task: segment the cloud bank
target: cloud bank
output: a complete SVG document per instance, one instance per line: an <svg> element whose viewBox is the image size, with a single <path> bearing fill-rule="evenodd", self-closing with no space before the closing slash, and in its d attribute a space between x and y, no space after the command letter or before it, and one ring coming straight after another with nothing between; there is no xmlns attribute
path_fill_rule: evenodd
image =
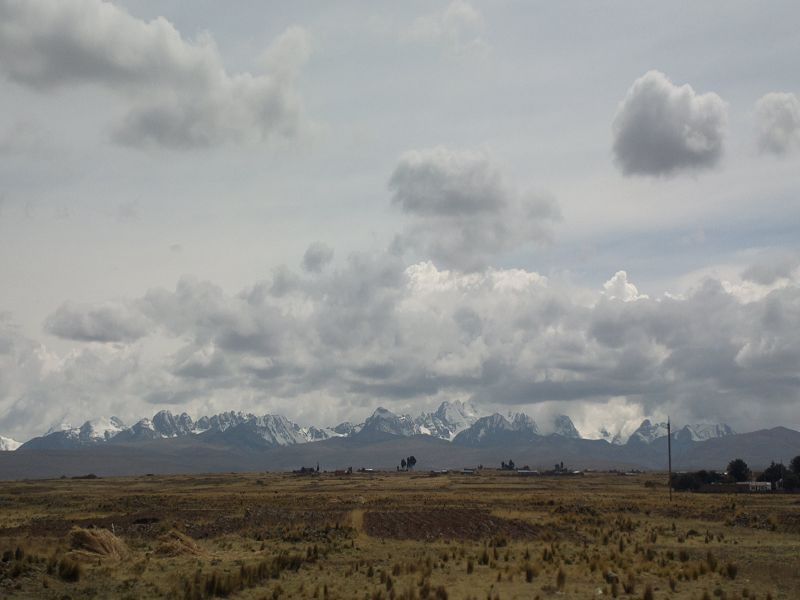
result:
<svg viewBox="0 0 800 600"><path fill-rule="evenodd" d="M727 105L716 93L697 94L690 85L676 86L662 72L650 71L635 81L620 104L612 124L614 158L624 175L668 176L684 171L695 171L715 166L721 158L727 123Z"/></svg>
<svg viewBox="0 0 800 600"><path fill-rule="evenodd" d="M113 4L96 0L1 0L0 5L0 68L11 80L44 93L60 88L93 85L117 94L125 107L124 113L113 128L113 140L124 145L187 148L217 145L225 142L262 141L277 135L290 136L298 132L302 119L302 104L294 85L295 74L309 54L308 35L301 28L292 28L276 39L263 60L268 72L259 74L243 73L231 74L225 68L213 39L205 32L192 41L185 40L171 23L162 17L146 22L137 19Z"/></svg>
<svg viewBox="0 0 800 600"><path fill-rule="evenodd" d="M0 426L9 434L36 432L65 417L77 420L104 412L131 418L149 413L148 403L199 412L234 408L280 412L315 422L358 417L379 403L399 409L449 398L470 399L486 407L549 404L600 403L619 398L642 414L669 411L677 420L724 420L743 430L792 418L800 397L800 381L796 368L800 358L800 286L795 279L748 302L737 296L736 287L710 278L683 297L652 298L642 294L621 270L598 290L579 288L520 269L493 269L472 273L441 269L429 261L406 265L394 254L371 256L356 253L335 269L306 275L285 270L232 296L210 282L183 278L174 289L155 288L126 304L125 310L79 305L63 307L47 320L52 331L83 343L62 357L19 335L7 321L0 332Z"/></svg>

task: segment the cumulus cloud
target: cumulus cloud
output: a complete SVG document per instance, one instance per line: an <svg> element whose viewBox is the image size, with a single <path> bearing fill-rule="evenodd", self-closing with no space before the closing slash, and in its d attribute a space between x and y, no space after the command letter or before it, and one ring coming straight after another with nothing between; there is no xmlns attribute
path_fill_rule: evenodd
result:
<svg viewBox="0 0 800 600"><path fill-rule="evenodd" d="M439 147L410 151L402 155L389 181L393 204L408 217L409 223L395 244L400 249L411 248L432 259L437 265L465 270L473 270L485 267L492 256L511 250L525 243L549 241L552 233L552 224L561 217L557 205L550 197L528 193L519 193L507 185L498 167L485 152Z"/></svg>
<svg viewBox="0 0 800 600"><path fill-rule="evenodd" d="M727 105L716 93L697 94L690 85L676 86L664 74L657 71L650 71L635 81L620 104L613 121L613 150L616 162L625 175L667 176L683 171L699 170L715 166L721 158L727 125Z"/></svg>
<svg viewBox="0 0 800 600"><path fill-rule="evenodd" d="M208 34L201 34L196 40L188 41L163 16L148 22L137 19L113 4L99 0L79 0L68 2L53 0L1 0L0 5L0 67L11 80L44 92L59 88L91 84L118 93L127 106L127 111L114 126L113 139L119 143L136 146L152 145L179 148L216 145L225 142L262 141L276 135L294 135L301 124L302 106L294 85L294 76L308 55L308 36L301 28L291 28L276 40L263 61L271 71L259 74L245 73L231 74L226 70L214 41Z"/></svg>
<svg viewBox="0 0 800 600"><path fill-rule="evenodd" d="M604 283L603 287L604 293L607 298L612 300L616 299L625 302L635 301L641 299L645 299L649 296L640 294L636 286L628 281L628 276L626 271L622 270L615 273L613 277Z"/></svg>
<svg viewBox="0 0 800 600"><path fill-rule="evenodd" d="M473 52L484 54L490 48L483 35L485 24L482 14L469 3L463 0L453 0L443 11L418 17L406 33L404 37L409 40L444 44L451 53L458 54Z"/></svg>
<svg viewBox="0 0 800 600"><path fill-rule="evenodd" d="M561 403L561 409L576 416L589 405L616 399L633 415L671 414L680 421L723 420L742 430L773 424L793 415L800 395L796 366L800 361L800 288L796 279L753 299L743 300L724 282L709 278L681 297L648 297L640 293L624 271L617 272L599 290L581 289L521 269L488 269L473 273L439 268L430 261L406 265L396 255L355 254L337 268L314 274L292 273L290 287L274 285L281 273L232 295L208 282L183 278L174 289L152 289L126 306L152 324L146 337L135 344L88 344L61 357L7 332L0 339L0 408L17 407L0 422L29 423L64 410L63 397L80 399L74 410L110 410L109 398L128 400L121 416L130 418L150 413L147 402L196 412L227 409L280 411L318 423L341 418L357 419L378 403L402 408L450 398L469 399L488 407ZM115 328L82 323L69 332L76 339L124 339L126 333L108 333ZM152 338L165 335L170 343L158 343L148 359L136 351ZM126 334L131 341L140 332Z"/></svg>
<svg viewBox="0 0 800 600"><path fill-rule="evenodd" d="M333 249L321 242L313 242L307 249L304 254L302 261L303 268L308 272L319 273L330 263L333 258L334 253Z"/></svg>
<svg viewBox="0 0 800 600"><path fill-rule="evenodd" d="M92 342L129 342L140 338L148 333L148 320L135 308L119 304L84 305L67 302L59 307L45 322L45 330L49 333L68 340Z"/></svg>
<svg viewBox="0 0 800 600"><path fill-rule="evenodd" d="M781 155L800 149L800 98L792 93L768 93L756 102L757 141L760 149L763 152Z"/></svg>

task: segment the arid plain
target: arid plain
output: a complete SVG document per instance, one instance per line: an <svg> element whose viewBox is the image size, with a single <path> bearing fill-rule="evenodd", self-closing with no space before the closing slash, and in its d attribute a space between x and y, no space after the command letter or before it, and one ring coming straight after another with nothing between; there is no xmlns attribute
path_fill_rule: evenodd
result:
<svg viewBox="0 0 800 600"><path fill-rule="evenodd" d="M528 477L487 469L474 474L373 473L345 475L241 474L43 480L0 483L0 598L275 598L430 599L597 598L800 598L800 495L675 493L669 502L664 475L595 473L572 477Z"/></svg>

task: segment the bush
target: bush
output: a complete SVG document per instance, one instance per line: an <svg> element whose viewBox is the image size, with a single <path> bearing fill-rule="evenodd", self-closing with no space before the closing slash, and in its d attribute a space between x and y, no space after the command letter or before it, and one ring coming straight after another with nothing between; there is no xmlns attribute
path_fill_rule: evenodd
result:
<svg viewBox="0 0 800 600"><path fill-rule="evenodd" d="M72 582L78 581L82 573L82 568L80 563L69 557L65 556L60 560L58 567L58 574L61 579L65 581Z"/></svg>
<svg viewBox="0 0 800 600"><path fill-rule="evenodd" d="M692 491L697 490L704 485L721 482L725 480L723 475L714 471L699 470L695 472L673 474L672 479L672 486L674 490L681 491Z"/></svg>
<svg viewBox="0 0 800 600"><path fill-rule="evenodd" d="M800 489L800 476L794 473L787 473L783 479L783 486L784 490L789 491L795 491Z"/></svg>

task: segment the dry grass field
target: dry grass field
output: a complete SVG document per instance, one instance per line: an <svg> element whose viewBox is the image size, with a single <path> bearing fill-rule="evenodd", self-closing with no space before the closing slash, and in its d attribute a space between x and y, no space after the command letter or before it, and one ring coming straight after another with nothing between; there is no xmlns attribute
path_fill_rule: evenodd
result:
<svg viewBox="0 0 800 600"><path fill-rule="evenodd" d="M599 474L565 478L527 477L486 470L475 475L410 473L334 475L249 474L0 482L0 598L277 598L428 599L599 598L800 598L800 495L745 495L675 494L673 504L668 503L663 476Z"/></svg>

